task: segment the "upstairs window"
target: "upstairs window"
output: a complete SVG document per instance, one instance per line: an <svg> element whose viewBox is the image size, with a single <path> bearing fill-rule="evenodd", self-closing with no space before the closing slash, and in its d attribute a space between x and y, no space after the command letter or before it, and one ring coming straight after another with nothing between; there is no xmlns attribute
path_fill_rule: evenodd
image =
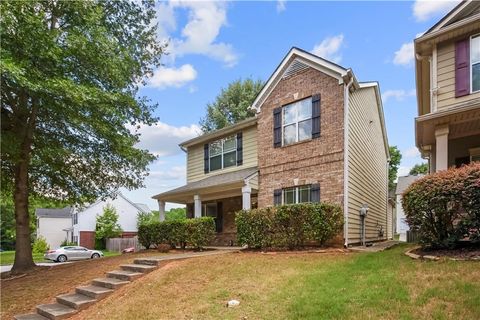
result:
<svg viewBox="0 0 480 320"><path fill-rule="evenodd" d="M290 104L283 107L283 123L282 127L283 145L287 145L312 138L312 98L307 98Z"/></svg>
<svg viewBox="0 0 480 320"><path fill-rule="evenodd" d="M234 135L226 138L214 141L209 144L209 165L210 171L218 170L224 168L235 166L237 163L237 149L236 138Z"/></svg>
<svg viewBox="0 0 480 320"><path fill-rule="evenodd" d="M78 215L77 213L73 213L73 225L79 224L78 223Z"/></svg>
<svg viewBox="0 0 480 320"><path fill-rule="evenodd" d="M471 38L470 53L471 79L471 93L475 92L480 91L480 34Z"/></svg>

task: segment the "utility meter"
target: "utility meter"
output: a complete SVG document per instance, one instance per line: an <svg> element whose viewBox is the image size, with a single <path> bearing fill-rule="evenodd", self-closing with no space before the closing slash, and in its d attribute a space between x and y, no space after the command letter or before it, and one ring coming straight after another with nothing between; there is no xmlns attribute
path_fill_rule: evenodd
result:
<svg viewBox="0 0 480 320"><path fill-rule="evenodd" d="M367 216L369 208L368 209L368 204L365 203L360 209L360 216L365 217Z"/></svg>

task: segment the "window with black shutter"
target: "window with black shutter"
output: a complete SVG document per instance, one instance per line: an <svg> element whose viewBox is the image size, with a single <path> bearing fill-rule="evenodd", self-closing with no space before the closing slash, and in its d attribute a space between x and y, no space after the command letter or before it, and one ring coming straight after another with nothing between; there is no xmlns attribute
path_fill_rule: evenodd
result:
<svg viewBox="0 0 480 320"><path fill-rule="evenodd" d="M209 144L204 144L204 173L208 173L209 171Z"/></svg>
<svg viewBox="0 0 480 320"><path fill-rule="evenodd" d="M312 184L311 186L310 193L311 193L310 197L310 201L316 203L320 202L320 185L318 184Z"/></svg>
<svg viewBox="0 0 480 320"><path fill-rule="evenodd" d="M243 164L243 136L242 132L238 132L240 133L237 133L237 166L239 166Z"/></svg>
<svg viewBox="0 0 480 320"><path fill-rule="evenodd" d="M321 98L320 94L315 94L317 95L312 96L312 138L319 138L320 136L321 127L320 125L321 121L320 115L321 117L321 106L320 108L321 102Z"/></svg>
<svg viewBox="0 0 480 320"><path fill-rule="evenodd" d="M273 143L275 148L280 147L281 147L282 143L282 109L283 108L279 107L273 110Z"/></svg>
<svg viewBox="0 0 480 320"><path fill-rule="evenodd" d="M274 191L274 204L275 206L283 204L282 203L282 189L277 189L275 190Z"/></svg>

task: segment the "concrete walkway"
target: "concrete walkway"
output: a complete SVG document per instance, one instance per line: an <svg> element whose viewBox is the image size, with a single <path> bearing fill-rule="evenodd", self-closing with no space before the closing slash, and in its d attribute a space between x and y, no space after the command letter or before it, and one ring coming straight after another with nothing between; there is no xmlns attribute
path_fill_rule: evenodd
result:
<svg viewBox="0 0 480 320"><path fill-rule="evenodd" d="M362 252L380 252L390 248L396 245L402 243L399 241L391 240L387 240L389 241L376 242L372 244L373 245L368 247L364 246L361 246L349 247L349 250L353 251Z"/></svg>
<svg viewBox="0 0 480 320"><path fill-rule="evenodd" d="M36 263L37 266L46 267L53 267L65 264L74 263L71 261L67 262L62 262L64 263L57 262L59 263L53 262L46 262ZM3 265L1 266L0 267L0 273L7 272L11 270L13 266L14 265Z"/></svg>

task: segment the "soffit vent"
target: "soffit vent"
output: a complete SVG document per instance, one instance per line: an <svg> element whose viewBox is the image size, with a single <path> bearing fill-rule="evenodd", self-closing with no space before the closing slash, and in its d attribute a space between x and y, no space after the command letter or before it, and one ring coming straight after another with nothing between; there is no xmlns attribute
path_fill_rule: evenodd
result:
<svg viewBox="0 0 480 320"><path fill-rule="evenodd" d="M286 78L291 76L308 68L309 68L309 66L295 59L289 66L282 76L282 78Z"/></svg>

